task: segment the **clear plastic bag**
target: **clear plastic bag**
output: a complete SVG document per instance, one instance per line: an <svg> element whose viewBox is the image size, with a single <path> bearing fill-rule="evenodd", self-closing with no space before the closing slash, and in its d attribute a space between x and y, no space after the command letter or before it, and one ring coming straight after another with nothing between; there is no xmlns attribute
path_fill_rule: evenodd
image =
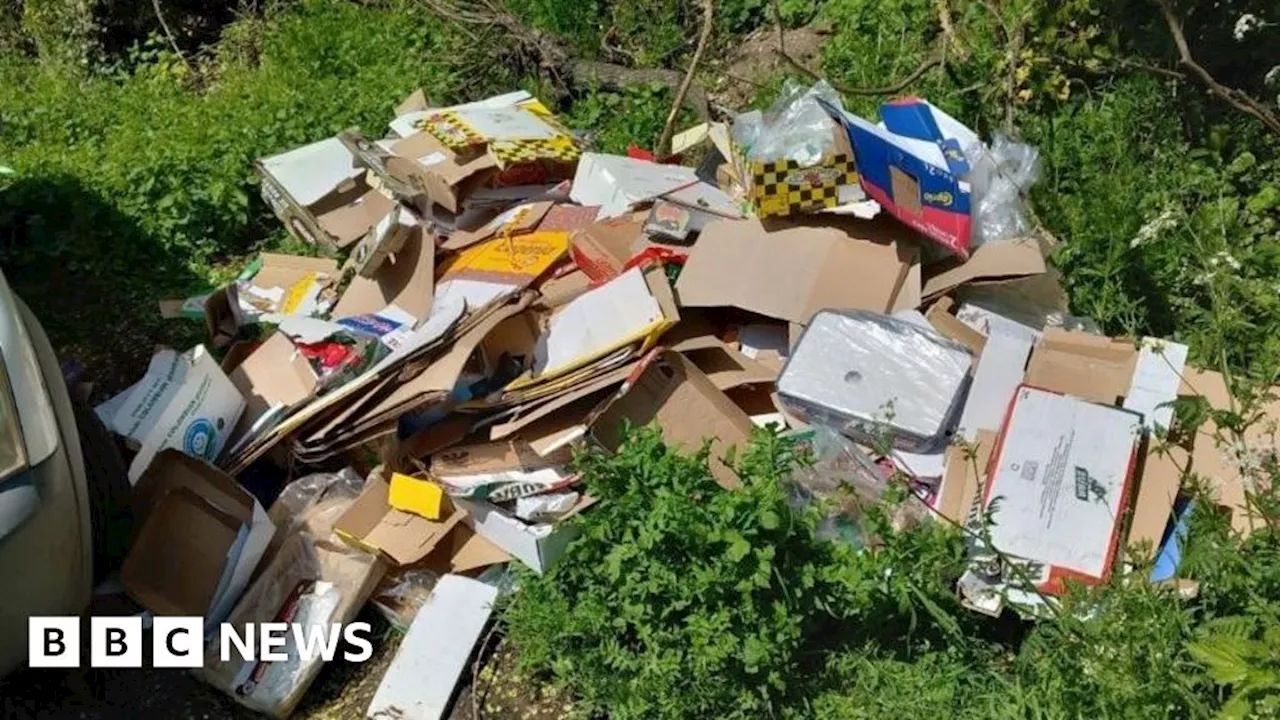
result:
<svg viewBox="0 0 1280 720"><path fill-rule="evenodd" d="M376 610L385 617L392 626L405 632L411 625L419 608L426 602L440 577L438 573L424 569L406 569L394 574L387 575L379 585L371 601Z"/></svg>
<svg viewBox="0 0 1280 720"><path fill-rule="evenodd" d="M348 467L336 473L317 473L299 478L287 484L269 510L269 516L279 532L294 532L304 527L315 536L327 537L335 521L361 493L365 481L354 470Z"/></svg>
<svg viewBox="0 0 1280 720"><path fill-rule="evenodd" d="M935 331L904 319L874 312L825 310L816 314L798 343L777 381L778 394L787 411L810 423L826 425L875 448L889 442L897 449L909 452L928 452L943 447L955 422L973 357L966 348L941 336Z"/></svg>
<svg viewBox="0 0 1280 720"><path fill-rule="evenodd" d="M1014 141L1001 133L996 133L990 147L981 142L964 149L971 168L969 178L972 188L972 196L977 199L973 209L971 247L976 248L987 242L996 242L1025 235L1032 229L1023 198L1039 177L1040 169L1039 151L1036 147Z"/></svg>
<svg viewBox="0 0 1280 720"><path fill-rule="evenodd" d="M837 107L842 107L840 96L825 80L807 88L789 79L779 98L767 112L753 111L739 115L734 120L732 133L735 144L744 149L748 159L768 161L779 160L795 160L802 168L816 164L834 148L833 121L819 102L819 98Z"/></svg>
<svg viewBox="0 0 1280 720"><path fill-rule="evenodd" d="M817 426L794 435L798 444L806 447L812 453L813 465L798 469L793 474L789 485L793 506L804 507L817 503L825 504L824 516L815 534L821 539L846 543L858 547L865 547L867 543L862 527L864 509L881 498L887 480L882 470L859 448L849 439L827 427Z"/></svg>

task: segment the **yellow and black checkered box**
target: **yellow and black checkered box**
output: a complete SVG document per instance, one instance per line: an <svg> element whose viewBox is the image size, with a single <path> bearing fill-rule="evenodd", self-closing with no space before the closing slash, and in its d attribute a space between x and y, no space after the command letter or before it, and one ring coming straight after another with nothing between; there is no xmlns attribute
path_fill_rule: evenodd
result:
<svg viewBox="0 0 1280 720"><path fill-rule="evenodd" d="M747 195L759 217L771 217L813 212L840 205L841 188L857 188L859 180L852 154L841 153L828 156L817 164L803 167L795 160L759 161L746 161L746 171L750 183Z"/></svg>
<svg viewBox="0 0 1280 720"><path fill-rule="evenodd" d="M490 142L490 151L501 167L546 160L571 163L577 160L581 154L581 148L571 136L559 136L551 139L503 141Z"/></svg>

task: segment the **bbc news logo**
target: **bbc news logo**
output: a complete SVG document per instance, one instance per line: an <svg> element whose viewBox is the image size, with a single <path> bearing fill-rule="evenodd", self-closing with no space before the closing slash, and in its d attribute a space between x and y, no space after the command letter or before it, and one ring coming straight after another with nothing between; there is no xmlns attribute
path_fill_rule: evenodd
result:
<svg viewBox="0 0 1280 720"><path fill-rule="evenodd" d="M220 624L217 636L220 662L231 662L237 658L246 662L284 662L295 656L304 661L320 659L328 663L336 657L344 639L347 646L340 655L348 662L364 662L372 658L371 625L363 622L309 625L294 623L246 623L243 629L228 623ZM144 631L142 617L90 617L89 665L93 667L143 668ZM201 668L204 664L204 621L202 617L158 616L152 619L151 666L158 668ZM81 666L81 640L82 618L73 616L44 616L29 618L29 665L35 668L72 668Z"/></svg>

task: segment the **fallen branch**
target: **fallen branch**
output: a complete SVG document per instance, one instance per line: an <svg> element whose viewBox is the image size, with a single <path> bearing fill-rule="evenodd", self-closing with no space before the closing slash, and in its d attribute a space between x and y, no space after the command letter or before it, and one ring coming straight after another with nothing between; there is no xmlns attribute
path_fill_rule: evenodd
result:
<svg viewBox="0 0 1280 720"><path fill-rule="evenodd" d="M191 74L193 79L196 75L194 67L181 50L163 14L159 0L152 0L153 9L162 29L172 48Z"/></svg>
<svg viewBox="0 0 1280 720"><path fill-rule="evenodd" d="M655 148L655 153L658 158L666 157L670 151L670 145L675 124L682 106L692 84L696 70L710 38L713 27L714 0L701 0L703 22L698 42L682 82L673 101L672 107L667 117Z"/></svg>
<svg viewBox="0 0 1280 720"><path fill-rule="evenodd" d="M1222 85L1202 66L1194 59L1183 30L1183 24L1173 7L1171 0L1155 0L1161 10L1177 48L1180 58L1180 64L1194 75L1213 93L1241 112L1257 119L1273 133L1280 135L1280 116L1243 91Z"/></svg>
<svg viewBox="0 0 1280 720"><path fill-rule="evenodd" d="M533 64L552 81L553 86L564 93L572 87L580 90L595 87L615 90L661 83L679 95L686 77L677 71L661 68L631 68L612 63L584 60L578 57L559 39L530 27L505 8L500 0L470 0L464 3L459 0L423 0L426 7L440 18L460 26L473 26L497 29L503 37L514 43L515 50L522 59ZM691 82L679 98L700 120L709 120L711 116L706 90ZM487 47L483 50L492 57L495 48Z"/></svg>
<svg viewBox="0 0 1280 720"><path fill-rule="evenodd" d="M834 89L843 94L860 96L893 95L901 92L932 69L946 64L946 43L942 42L929 54L915 70L899 80L889 85L877 87L853 87L840 85L828 81ZM779 40L774 53L792 67L815 81L824 79L822 75L806 66L785 51L784 32L777 0L771 0L774 18Z"/></svg>

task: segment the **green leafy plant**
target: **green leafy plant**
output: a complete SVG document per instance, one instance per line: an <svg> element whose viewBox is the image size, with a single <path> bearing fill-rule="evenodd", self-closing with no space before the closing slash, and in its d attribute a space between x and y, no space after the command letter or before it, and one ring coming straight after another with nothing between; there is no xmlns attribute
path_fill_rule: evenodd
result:
<svg viewBox="0 0 1280 720"><path fill-rule="evenodd" d="M1189 646L1191 655L1204 666L1215 683L1231 689L1231 697L1219 710L1216 717L1225 720L1242 720L1249 717L1271 717L1280 712L1280 626L1271 622L1259 633L1258 618L1249 616L1227 616L1208 621L1199 631L1201 637Z"/></svg>
<svg viewBox="0 0 1280 720"><path fill-rule="evenodd" d="M744 487L727 493L710 477L708 449L689 457L667 447L654 427L632 432L616 457L591 451L576 462L599 506L576 521L580 533L567 558L543 578L521 577L522 591L505 616L525 666L548 668L579 695L586 707L601 709L618 718L758 717L776 708L795 678L801 662L800 650L828 615L833 589L823 570L840 548L814 540L817 511L792 509L780 479L801 460L783 439L763 433L734 463Z"/></svg>

